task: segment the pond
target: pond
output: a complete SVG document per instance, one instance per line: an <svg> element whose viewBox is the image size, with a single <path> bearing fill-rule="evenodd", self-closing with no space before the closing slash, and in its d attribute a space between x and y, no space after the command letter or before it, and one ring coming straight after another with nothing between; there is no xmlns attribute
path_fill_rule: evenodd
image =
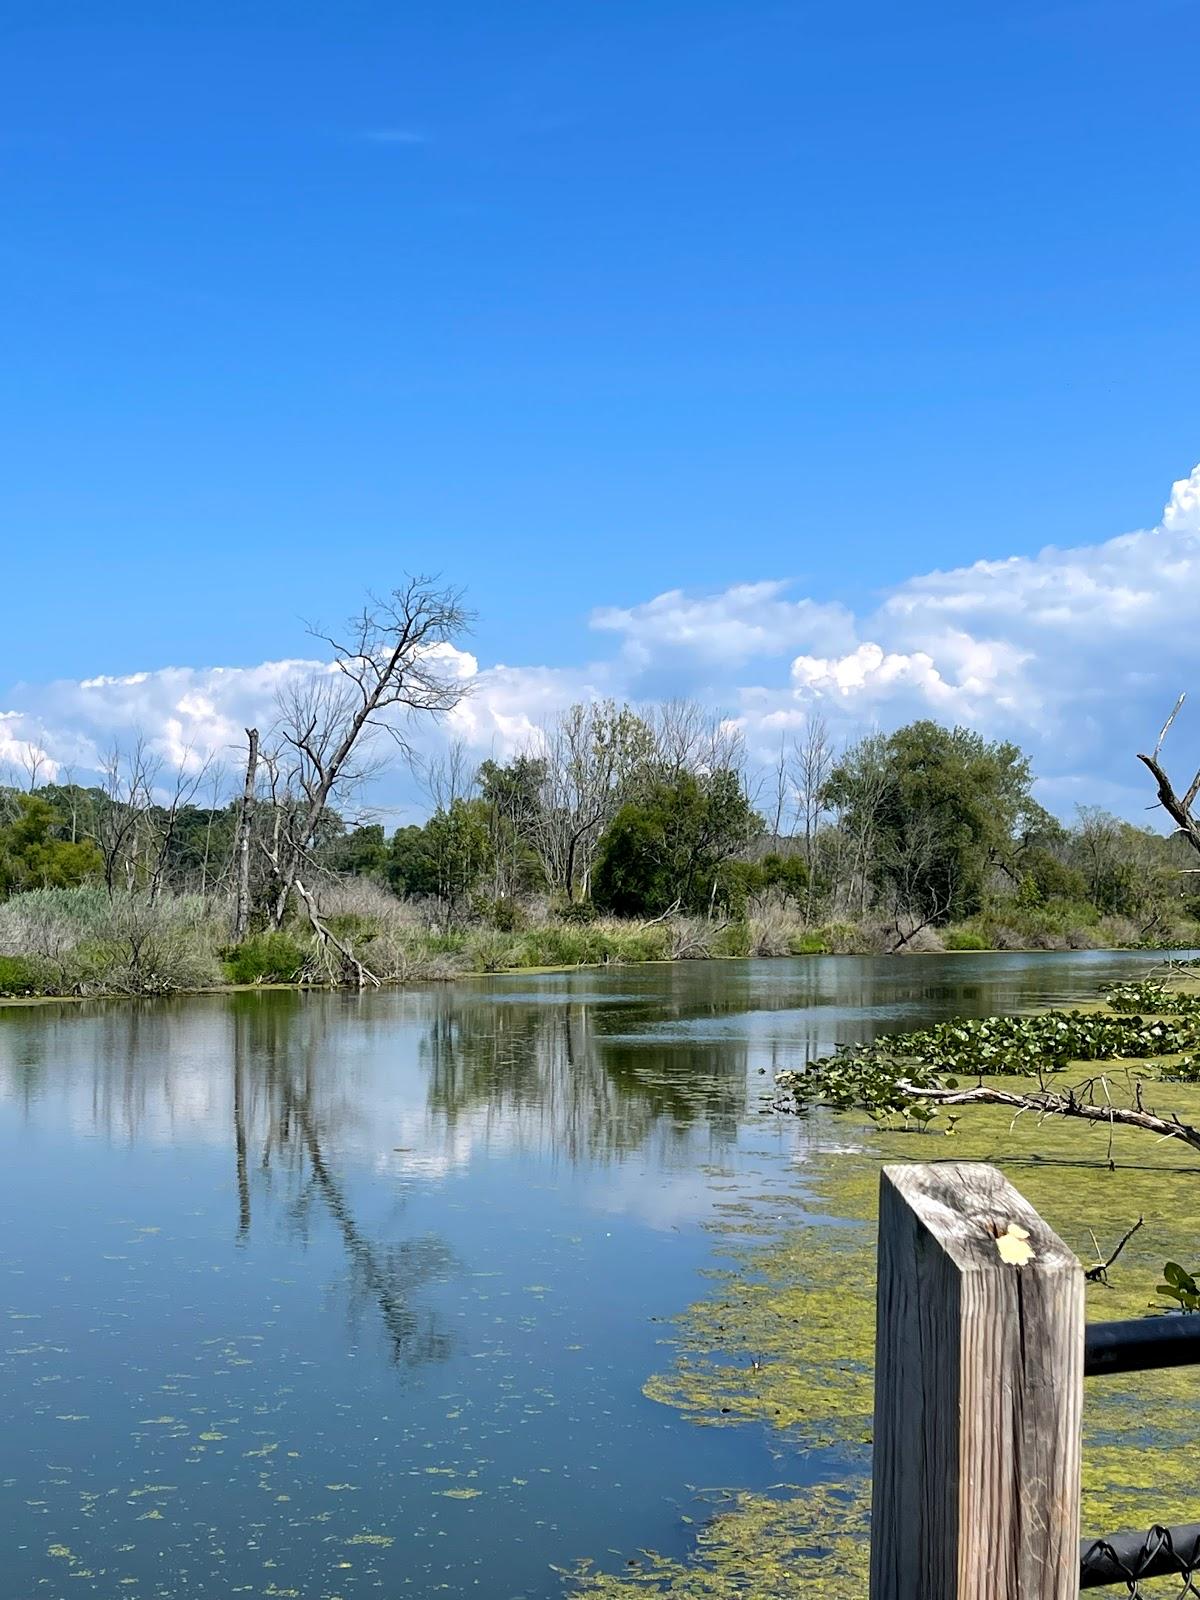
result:
<svg viewBox="0 0 1200 1600"><path fill-rule="evenodd" d="M360 996L260 991L153 1003L115 1002L0 1008L0 1514L7 1534L5 1592L15 1597L294 1595L323 1600L367 1593L542 1598L562 1593L561 1569L586 1556L615 1571L638 1546L682 1552L697 1489L766 1487L779 1477L781 1441L755 1426L704 1429L643 1395L643 1383L670 1359L668 1319L702 1291L720 1217L804 1191L806 1155L829 1134L823 1120L780 1120L766 1108L774 1071L840 1041L944 1018L1093 996L1102 981L1144 972L1154 955L1076 954L717 962L508 977Z"/></svg>

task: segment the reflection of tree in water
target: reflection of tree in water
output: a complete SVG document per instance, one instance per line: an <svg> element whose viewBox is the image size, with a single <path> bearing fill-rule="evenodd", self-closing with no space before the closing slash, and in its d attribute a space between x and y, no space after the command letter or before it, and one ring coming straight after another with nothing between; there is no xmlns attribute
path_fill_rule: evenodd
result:
<svg viewBox="0 0 1200 1600"><path fill-rule="evenodd" d="M317 1061L328 1033L328 1013L305 1015L305 1036L299 1049L296 1034L277 1007L235 1003L233 1056L235 1147L240 1237L248 1236L251 1223L251 1189L248 1165L247 1090L252 1083L261 1097L257 1120L267 1123L258 1168L266 1179L282 1167L294 1192L289 1214L304 1236L315 1201L320 1203L337 1227L349 1262L352 1300L357 1307L373 1302L381 1318L394 1363L408 1367L447 1358L452 1342L437 1311L413 1304L414 1291L444 1275L454 1263L449 1249L433 1236L386 1244L374 1241L356 1218L354 1206L326 1148L326 1124L333 1118L317 1104Z"/></svg>
<svg viewBox="0 0 1200 1600"><path fill-rule="evenodd" d="M340 1006L280 993L235 995L217 1002L167 1001L84 1002L77 1006L0 1014L0 1092L30 1115L51 1085L67 1102L65 1114L118 1143L221 1137L231 1128L238 1239L248 1240L258 1212L282 1205L289 1225L305 1238L313 1215L327 1214L345 1251L352 1312L369 1309L380 1318L393 1359L404 1366L439 1360L449 1355L451 1340L438 1313L415 1302L419 1292L454 1266L448 1247L434 1237L389 1242L364 1223L338 1163L348 1130L362 1114L360 1095L336 1066L346 1018Z"/></svg>
<svg viewBox="0 0 1200 1600"><path fill-rule="evenodd" d="M612 1159L639 1147L653 1134L681 1146L700 1128L719 1146L732 1142L746 1107L747 1050L743 1041L731 1039L715 1046L672 1043L666 1048L611 1033L614 1013L585 1000L497 1004L492 996L448 996L432 1016L419 1050L429 1072L429 1106L452 1126L468 1115L482 1119L484 1132L499 1126L511 1137L563 1152L571 1161Z"/></svg>

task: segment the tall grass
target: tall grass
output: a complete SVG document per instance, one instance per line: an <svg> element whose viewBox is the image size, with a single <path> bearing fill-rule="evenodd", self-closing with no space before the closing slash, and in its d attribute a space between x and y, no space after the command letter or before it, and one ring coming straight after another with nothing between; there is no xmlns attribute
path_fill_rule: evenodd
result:
<svg viewBox="0 0 1200 1600"><path fill-rule="evenodd" d="M762 902L744 918L726 922L688 916L645 922L558 916L547 904L524 906L510 926L450 925L437 905L401 901L373 882L351 880L322 886L321 911L327 924L383 983L444 980L468 973L645 962L836 953L879 953L893 948L895 933L869 922L835 922L809 927L787 902ZM298 920L278 932L259 931L235 948L228 948L229 907L224 901L192 895L164 896L157 900L84 888L32 890L0 904L0 995L168 994L228 984L280 983L327 984L331 969L309 924ZM949 929L924 931L905 953L940 950L1128 947L1146 943L1200 947L1200 926L1186 919L1148 935L1132 923L1066 903L1030 909L1009 903Z"/></svg>
<svg viewBox="0 0 1200 1600"><path fill-rule="evenodd" d="M35 889L0 904L0 956L23 962L25 981L19 992L68 994L162 994L211 986L223 978L217 949L225 923L224 908L195 895L165 896L153 902L144 896L121 894L111 897L101 888L85 887L73 889Z"/></svg>

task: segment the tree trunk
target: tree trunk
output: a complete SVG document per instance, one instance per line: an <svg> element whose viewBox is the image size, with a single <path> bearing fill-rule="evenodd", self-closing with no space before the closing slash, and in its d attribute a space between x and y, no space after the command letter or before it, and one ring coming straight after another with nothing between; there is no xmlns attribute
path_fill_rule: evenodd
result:
<svg viewBox="0 0 1200 1600"><path fill-rule="evenodd" d="M235 945L245 939L248 929L250 908L249 899L250 835L255 791L259 736L257 728L247 728L248 754L244 789L238 818L236 850L236 895L232 938Z"/></svg>

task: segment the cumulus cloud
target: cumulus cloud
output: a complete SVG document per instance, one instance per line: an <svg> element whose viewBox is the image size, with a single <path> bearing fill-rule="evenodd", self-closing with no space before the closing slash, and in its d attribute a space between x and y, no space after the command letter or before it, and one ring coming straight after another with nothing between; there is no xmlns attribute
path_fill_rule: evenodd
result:
<svg viewBox="0 0 1200 1600"><path fill-rule="evenodd" d="M1047 754L1089 759L1097 772L1110 765L1105 743L1128 753L1131 738L1144 738L1157 724L1155 717L1200 666L1194 623L1200 594L1200 467L1176 484L1157 527L1074 549L1047 548L1034 557L985 562L911 578L886 596L875 614L860 624L860 642L838 658L796 657L791 670L796 693L801 699L836 700L897 715L922 712L1008 732L1043 746Z"/></svg>
<svg viewBox="0 0 1200 1600"><path fill-rule="evenodd" d="M710 666L730 668L804 646L836 650L853 639L854 627L850 612L839 604L787 597L788 583L776 580L739 584L713 596L694 596L675 589L631 608L602 607L592 611L591 627L620 635L625 667L636 672L675 656Z"/></svg>
<svg viewBox="0 0 1200 1600"><path fill-rule="evenodd" d="M444 646L445 661L469 692L431 739L463 739L478 755L508 756L529 743L539 726L572 701L606 695L637 700L665 693L689 693L732 716L763 758L818 710L844 738L925 715L1017 739L1031 752L1047 801L1062 809L1093 798L1140 816L1146 798L1132 765L1133 752L1159 725L1179 689L1200 682L1200 469L1176 483L1157 526L1088 545L916 575L885 593L872 611L857 617L842 605L792 593L785 580L750 581L707 596L675 589L631 606L603 606L590 614L598 658L582 669L543 663L481 665L473 655ZM137 727L172 765L238 749L244 726L268 722L278 690L298 676L331 670L327 661L283 659L242 667L173 667L9 690L0 720L0 764L14 764L31 745L51 764L94 770L105 748Z"/></svg>
<svg viewBox="0 0 1200 1600"><path fill-rule="evenodd" d="M53 759L40 741L40 733L31 717L15 711L0 712L0 768L23 772L32 777L37 774L46 781L54 781L58 776L60 764Z"/></svg>

